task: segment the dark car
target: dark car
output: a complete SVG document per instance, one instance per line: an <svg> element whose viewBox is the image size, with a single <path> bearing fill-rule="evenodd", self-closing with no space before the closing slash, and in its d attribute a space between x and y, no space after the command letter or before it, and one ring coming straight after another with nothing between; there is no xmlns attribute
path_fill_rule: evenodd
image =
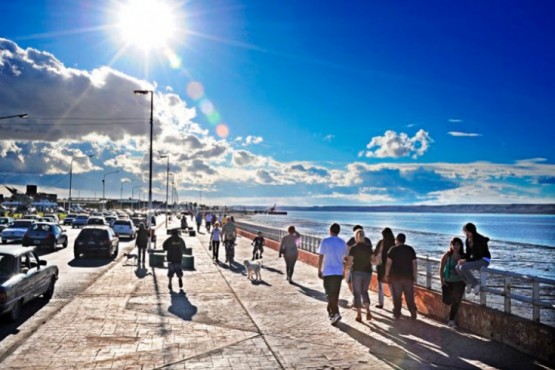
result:
<svg viewBox="0 0 555 370"><path fill-rule="evenodd" d="M69 214L64 218L63 223L63 225L72 225L73 221L77 215L75 214Z"/></svg>
<svg viewBox="0 0 555 370"><path fill-rule="evenodd" d="M72 224L72 228L77 228L85 226L87 224L89 217L88 215L84 214L78 214L73 220Z"/></svg>
<svg viewBox="0 0 555 370"><path fill-rule="evenodd" d="M53 296L56 281L58 277L58 269L56 265L47 266L46 261L40 260L34 248L14 246L2 246L0 249L0 314L8 314L9 321L15 321L19 318L23 304L41 295L48 300Z"/></svg>
<svg viewBox="0 0 555 370"><path fill-rule="evenodd" d="M66 248L68 244L68 237L64 230L56 223L48 222L39 222L32 225L23 236L22 243L23 246L35 246L39 247L44 246L54 250L57 245L62 245L63 248Z"/></svg>
<svg viewBox="0 0 555 370"><path fill-rule="evenodd" d="M119 239L114 232L109 226L104 226L96 225L94 226L88 226L84 227L76 239L74 245L74 258L78 259L81 254L101 254L109 258L114 258L117 256L119 248Z"/></svg>
<svg viewBox="0 0 555 370"><path fill-rule="evenodd" d="M87 225L107 225L109 226L108 222L106 221L104 217L100 216L90 216L87 221Z"/></svg>

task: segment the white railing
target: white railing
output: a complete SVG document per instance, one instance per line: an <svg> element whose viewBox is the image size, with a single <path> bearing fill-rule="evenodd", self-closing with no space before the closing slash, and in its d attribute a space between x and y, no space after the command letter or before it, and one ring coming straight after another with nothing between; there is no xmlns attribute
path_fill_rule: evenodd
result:
<svg viewBox="0 0 555 370"><path fill-rule="evenodd" d="M477 297L472 293L464 298L468 301L512 314L551 326L555 326L555 280L532 275L528 275L490 268L482 268L480 273L481 291ZM439 273L440 259L427 256L418 255L418 278L417 285L434 291L441 292L441 286ZM264 237L278 242L287 234L286 230L239 221L235 223L238 228L255 235L259 231L263 232ZM320 236L302 235L300 249L316 253L321 240Z"/></svg>

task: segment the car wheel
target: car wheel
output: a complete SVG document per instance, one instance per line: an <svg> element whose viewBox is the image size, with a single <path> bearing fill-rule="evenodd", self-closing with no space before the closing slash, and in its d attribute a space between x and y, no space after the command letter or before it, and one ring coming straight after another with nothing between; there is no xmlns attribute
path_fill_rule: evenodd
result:
<svg viewBox="0 0 555 370"><path fill-rule="evenodd" d="M2 244L7 244L7 240L2 239Z"/></svg>
<svg viewBox="0 0 555 370"><path fill-rule="evenodd" d="M74 250L74 259L79 259L80 255L79 251L75 249Z"/></svg>
<svg viewBox="0 0 555 370"><path fill-rule="evenodd" d="M116 247L112 256L112 257L114 260L117 256L119 252L119 246L116 246Z"/></svg>
<svg viewBox="0 0 555 370"><path fill-rule="evenodd" d="M12 309L8 314L8 319L10 322L14 322L18 320L21 314L22 306L22 300L18 300L20 301L17 301Z"/></svg>
<svg viewBox="0 0 555 370"><path fill-rule="evenodd" d="M51 244L50 246L50 250L53 252L55 251L57 246L57 242L56 239L54 239Z"/></svg>
<svg viewBox="0 0 555 370"><path fill-rule="evenodd" d="M64 247L62 248L67 248L68 244L68 239L66 238L62 246Z"/></svg>
<svg viewBox="0 0 555 370"><path fill-rule="evenodd" d="M47 300L49 300L53 297L55 286L55 280L54 277L51 281L49 286L47 290L43 293L43 297Z"/></svg>

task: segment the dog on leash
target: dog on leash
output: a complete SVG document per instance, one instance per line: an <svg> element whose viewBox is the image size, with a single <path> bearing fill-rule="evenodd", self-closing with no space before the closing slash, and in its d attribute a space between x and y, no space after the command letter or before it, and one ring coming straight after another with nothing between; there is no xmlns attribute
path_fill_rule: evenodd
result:
<svg viewBox="0 0 555 370"><path fill-rule="evenodd" d="M256 262L252 262L248 260L244 260L244 264L247 272L247 278L251 280L253 279L253 275L254 275L256 281L261 281L261 267L260 263Z"/></svg>
<svg viewBox="0 0 555 370"><path fill-rule="evenodd" d="M125 264L127 264L130 260L134 260L135 264L137 264L138 256L137 254L125 253L124 254L125 258L126 256L126 260Z"/></svg>

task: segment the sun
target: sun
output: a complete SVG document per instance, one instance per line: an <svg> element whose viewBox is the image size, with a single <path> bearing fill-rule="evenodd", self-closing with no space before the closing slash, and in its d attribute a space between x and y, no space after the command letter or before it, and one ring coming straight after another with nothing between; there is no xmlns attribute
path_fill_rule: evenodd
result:
<svg viewBox="0 0 555 370"><path fill-rule="evenodd" d="M121 5L121 7L118 11L118 20L117 24L122 41L127 44L133 45L147 51L154 49L166 47L176 32L174 13L168 4L160 0L130 0L126 3Z"/></svg>

